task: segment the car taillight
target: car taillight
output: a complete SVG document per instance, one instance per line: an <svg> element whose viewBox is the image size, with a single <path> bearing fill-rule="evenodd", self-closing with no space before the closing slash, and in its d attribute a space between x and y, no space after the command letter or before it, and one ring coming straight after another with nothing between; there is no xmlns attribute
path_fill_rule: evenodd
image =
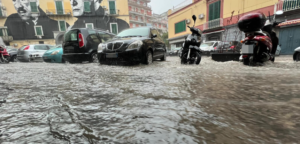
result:
<svg viewBox="0 0 300 144"><path fill-rule="evenodd" d="M214 49L217 49L217 47L214 47Z"/></svg>
<svg viewBox="0 0 300 144"><path fill-rule="evenodd" d="M80 32L78 36L79 38L79 46L81 49L84 45L84 41L83 36Z"/></svg>
<svg viewBox="0 0 300 144"><path fill-rule="evenodd" d="M248 55L244 55L241 57L246 58L248 57Z"/></svg>
<svg viewBox="0 0 300 144"><path fill-rule="evenodd" d="M27 46L22 50L28 50L30 47L31 46Z"/></svg>

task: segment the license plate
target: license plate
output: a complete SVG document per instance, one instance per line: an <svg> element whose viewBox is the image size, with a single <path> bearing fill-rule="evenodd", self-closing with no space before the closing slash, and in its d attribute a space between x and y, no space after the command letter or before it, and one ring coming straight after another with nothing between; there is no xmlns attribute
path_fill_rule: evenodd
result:
<svg viewBox="0 0 300 144"><path fill-rule="evenodd" d="M117 58L118 57L118 53L107 53L106 56L106 58Z"/></svg>
<svg viewBox="0 0 300 144"><path fill-rule="evenodd" d="M252 54L254 49L255 44L254 46L254 44L248 45L243 44L242 47L242 53L245 54Z"/></svg>

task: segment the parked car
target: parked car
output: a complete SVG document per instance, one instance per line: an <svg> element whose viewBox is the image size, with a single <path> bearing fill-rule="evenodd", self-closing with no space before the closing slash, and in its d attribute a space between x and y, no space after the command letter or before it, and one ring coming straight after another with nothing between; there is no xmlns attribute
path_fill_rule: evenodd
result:
<svg viewBox="0 0 300 144"><path fill-rule="evenodd" d="M110 64L113 62L126 64L127 63L138 63L151 64L155 59L159 59L165 62L166 58L166 54L167 50L164 42L161 38L158 32L155 28L147 27L140 27L136 28L127 29L121 32L113 39L104 43L100 44L98 48L98 57L100 64Z"/></svg>
<svg viewBox="0 0 300 144"><path fill-rule="evenodd" d="M44 62L55 63L63 63L65 62L62 57L63 53L63 50L62 45L60 45L56 46L56 47L49 50L45 52L42 58L43 58Z"/></svg>
<svg viewBox="0 0 300 144"><path fill-rule="evenodd" d="M218 45L221 44L221 41L206 41L208 42L201 43L200 47L201 51L205 54L210 54L208 53L212 52L216 50Z"/></svg>
<svg viewBox="0 0 300 144"><path fill-rule="evenodd" d="M43 61L42 57L45 52L50 49L55 47L55 46L43 44L37 44L33 45L27 45L23 46L19 49L18 50L17 57L18 61L24 62L39 61Z"/></svg>
<svg viewBox="0 0 300 144"><path fill-rule="evenodd" d="M176 48L172 50L170 50L168 54L170 55L168 56L178 56L179 52L181 48Z"/></svg>
<svg viewBox="0 0 300 144"><path fill-rule="evenodd" d="M78 29L72 29L66 32L64 36L63 47L63 53L62 58L66 61L71 62L69 63L74 63L86 61L93 62L98 62L97 53L97 49L99 44L107 41L113 38L115 35L111 33L109 33L105 31L86 28L82 28Z"/></svg>
<svg viewBox="0 0 300 144"><path fill-rule="evenodd" d="M10 61L13 62L19 61L17 59L17 55L18 49L14 48L10 46L8 46L6 47L8 54L9 52L10 57Z"/></svg>
<svg viewBox="0 0 300 144"><path fill-rule="evenodd" d="M294 52L293 57L294 61L298 61L296 62L300 61L300 47L299 47L295 49Z"/></svg>

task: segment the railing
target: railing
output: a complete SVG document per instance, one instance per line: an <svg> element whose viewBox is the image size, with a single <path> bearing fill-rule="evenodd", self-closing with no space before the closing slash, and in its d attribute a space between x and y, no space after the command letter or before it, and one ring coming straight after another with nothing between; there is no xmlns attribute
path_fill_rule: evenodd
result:
<svg viewBox="0 0 300 144"><path fill-rule="evenodd" d="M1 10L0 15L0 19L2 17L3 18L7 17L7 15L6 10L4 10L0 8L0 12Z"/></svg>
<svg viewBox="0 0 300 144"><path fill-rule="evenodd" d="M59 10L55 9L47 9L46 12L47 15L72 15L72 10L68 9Z"/></svg>
<svg viewBox="0 0 300 144"><path fill-rule="evenodd" d="M145 21L140 19L134 18L130 18L130 21L141 23L145 23Z"/></svg>
<svg viewBox="0 0 300 144"><path fill-rule="evenodd" d="M134 11L136 10L131 9L129 12L140 15L145 15L139 11Z"/></svg>
<svg viewBox="0 0 300 144"><path fill-rule="evenodd" d="M129 3L133 4L137 6L141 6L148 9L151 9L151 6L145 4L137 3L137 2L133 0L129 0Z"/></svg>
<svg viewBox="0 0 300 144"><path fill-rule="evenodd" d="M119 9L109 9L108 13L109 11L109 15L113 16L113 15L117 16L115 15L119 15Z"/></svg>
<svg viewBox="0 0 300 144"><path fill-rule="evenodd" d="M285 12L285 11L289 11L293 10L300 9L300 0L281 0L283 1L279 1L276 5L275 3L275 10L277 11L281 10Z"/></svg>
<svg viewBox="0 0 300 144"><path fill-rule="evenodd" d="M9 42L13 41L13 37L11 36L0 36L3 40L5 42Z"/></svg>
<svg viewBox="0 0 300 144"><path fill-rule="evenodd" d="M219 27L222 27L223 25L223 18L219 18L219 19L212 20L205 23L204 24L203 28L204 30L211 29Z"/></svg>

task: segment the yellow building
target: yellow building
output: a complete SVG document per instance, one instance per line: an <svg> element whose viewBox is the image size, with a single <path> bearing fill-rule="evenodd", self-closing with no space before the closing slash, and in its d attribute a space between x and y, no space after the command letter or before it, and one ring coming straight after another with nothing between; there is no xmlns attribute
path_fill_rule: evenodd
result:
<svg viewBox="0 0 300 144"><path fill-rule="evenodd" d="M72 28L88 28L101 29L116 34L124 29L129 28L129 19L128 0L27 0L0 0L0 36L4 41L8 45L19 47L23 45L44 43L45 44L61 44L65 31Z"/></svg>
<svg viewBox="0 0 300 144"><path fill-rule="evenodd" d="M169 37L169 41L172 49L181 47L184 41L184 37L191 33L187 27L188 26L193 26L192 14L197 16L197 18L195 26L203 31L202 40L205 41L234 41L242 39L243 35L236 26L238 18L248 13L260 11L266 14L267 16L270 11L270 15L274 15L274 8L278 0L194 0L191 4L176 10L169 10L168 13Z"/></svg>

